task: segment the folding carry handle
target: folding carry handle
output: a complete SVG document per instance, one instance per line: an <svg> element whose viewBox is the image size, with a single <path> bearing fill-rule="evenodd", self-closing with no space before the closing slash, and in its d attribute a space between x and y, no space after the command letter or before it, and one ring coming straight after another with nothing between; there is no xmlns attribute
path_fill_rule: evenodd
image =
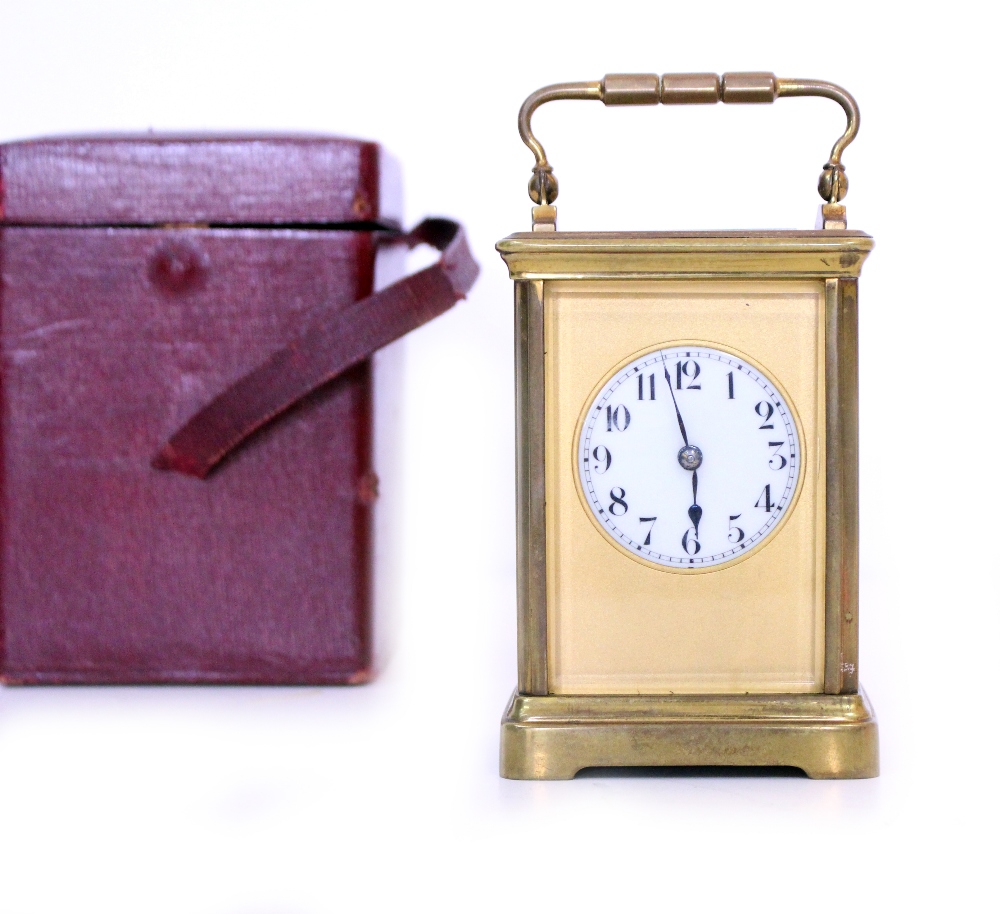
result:
<svg viewBox="0 0 1000 914"><path fill-rule="evenodd" d="M520 110L518 124L522 140L533 152L536 162L529 185L529 195L536 205L533 209L533 230L554 230L556 213L553 204L558 194L558 183L543 148L531 131L531 116L540 105L554 100L601 100L605 105L710 104L721 102L730 104L771 103L778 97L817 96L829 98L839 103L847 115L847 126L843 135L836 141L820 176L818 189L823 201L823 223L825 228L846 228L846 218L843 207L837 204L846 196L848 183L841 157L858 132L860 115L856 101L846 90L832 83L801 79L780 79L767 72L744 73L710 74L608 74L601 81L554 84L536 91L526 99Z"/></svg>

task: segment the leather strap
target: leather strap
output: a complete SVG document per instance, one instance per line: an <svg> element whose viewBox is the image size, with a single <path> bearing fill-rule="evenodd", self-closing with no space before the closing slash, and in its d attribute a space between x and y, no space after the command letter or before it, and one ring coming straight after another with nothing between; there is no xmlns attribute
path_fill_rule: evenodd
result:
<svg viewBox="0 0 1000 914"><path fill-rule="evenodd" d="M448 219L427 219L400 240L411 248L424 242L443 252L440 261L332 315L322 315L296 337L213 399L175 433L152 460L153 467L205 478L213 468L252 434L318 388L360 362L379 349L449 309L469 291L479 272L460 225Z"/></svg>

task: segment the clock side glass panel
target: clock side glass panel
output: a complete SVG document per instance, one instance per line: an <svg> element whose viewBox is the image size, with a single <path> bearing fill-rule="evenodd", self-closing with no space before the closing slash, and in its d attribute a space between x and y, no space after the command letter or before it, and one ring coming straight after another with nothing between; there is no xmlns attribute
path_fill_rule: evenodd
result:
<svg viewBox="0 0 1000 914"><path fill-rule="evenodd" d="M793 508L805 459L792 404L767 372L740 353L697 341L661 346L636 355L604 381L581 417L576 455L579 490L592 521L611 543L630 556L671 571L712 571L745 558L774 535Z"/></svg>

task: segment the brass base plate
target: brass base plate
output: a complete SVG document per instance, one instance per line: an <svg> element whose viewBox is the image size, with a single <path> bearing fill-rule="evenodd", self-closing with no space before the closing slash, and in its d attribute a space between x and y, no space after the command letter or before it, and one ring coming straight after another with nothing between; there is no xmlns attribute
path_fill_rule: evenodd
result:
<svg viewBox="0 0 1000 914"><path fill-rule="evenodd" d="M841 695L811 694L640 696L531 696L514 693L502 719L500 776L513 779L571 779L583 768L633 766L788 766L801 769L811 778L868 778L878 776L878 736L875 715L863 692Z"/></svg>

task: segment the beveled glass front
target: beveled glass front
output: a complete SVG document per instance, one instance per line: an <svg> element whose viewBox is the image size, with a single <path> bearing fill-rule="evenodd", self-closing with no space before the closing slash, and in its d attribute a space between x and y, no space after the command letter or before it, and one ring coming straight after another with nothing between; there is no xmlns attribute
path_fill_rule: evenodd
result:
<svg viewBox="0 0 1000 914"><path fill-rule="evenodd" d="M820 281L581 280L544 283L546 458L546 557L548 688L554 694L621 694L821 692L824 679L824 473L824 374L824 292ZM745 561L683 576L639 561L607 542L588 515L574 470L580 417L607 373L637 351L693 339L747 354L784 388L799 418L806 459L797 502L782 527Z"/></svg>

